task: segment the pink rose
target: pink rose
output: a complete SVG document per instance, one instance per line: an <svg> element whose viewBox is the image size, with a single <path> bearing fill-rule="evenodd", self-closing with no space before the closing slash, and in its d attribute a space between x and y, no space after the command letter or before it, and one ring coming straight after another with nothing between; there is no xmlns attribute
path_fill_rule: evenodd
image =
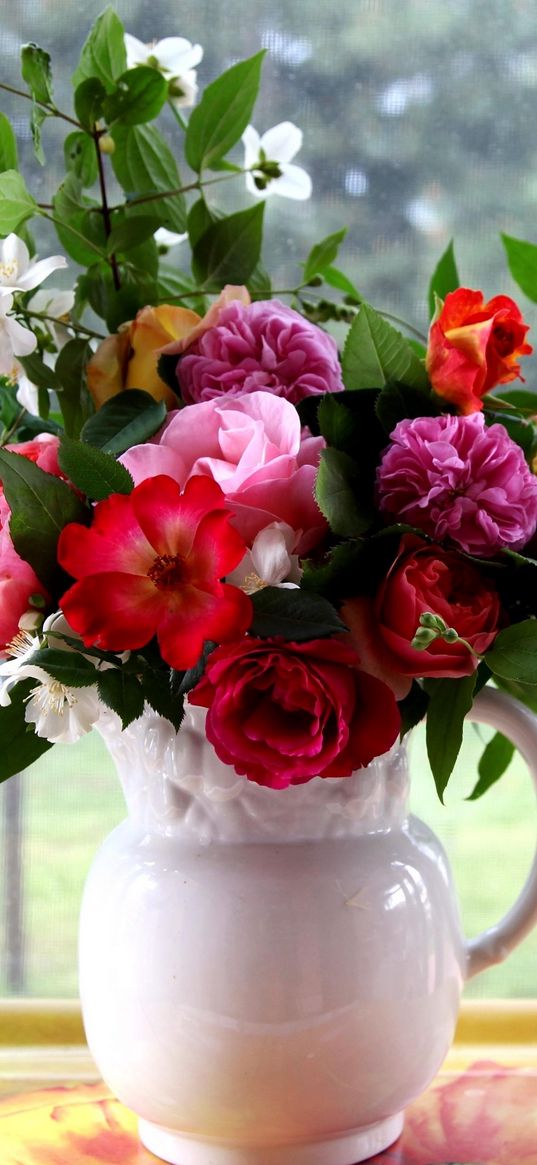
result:
<svg viewBox="0 0 537 1165"><path fill-rule="evenodd" d="M187 349L178 364L177 374L183 399L190 404L231 395L236 396L262 389L296 403L307 396L341 391L343 387L336 343L331 336L290 308L276 300L255 302L249 305L234 298L227 306L219 307L216 324L203 332Z"/></svg>
<svg viewBox="0 0 537 1165"><path fill-rule="evenodd" d="M190 703L207 707L206 735L221 760L234 766L237 772L260 784L278 788L306 782L313 777L346 777L392 747L400 731L400 716L393 694L387 686L358 669L359 661L349 644L341 640L321 639L298 643L248 637L215 650L209 657L204 678L189 695Z"/></svg>
<svg viewBox="0 0 537 1165"><path fill-rule="evenodd" d="M5 653L6 648L16 635L20 618L30 607L30 597L38 593L48 602L49 596L30 565L17 555L6 525L0 531L0 653Z"/></svg>
<svg viewBox="0 0 537 1165"><path fill-rule="evenodd" d="M293 552L304 554L318 544L326 534L327 526L314 498L314 486L323 440L302 434L299 418L294 406L284 399L265 392L256 392L239 398L221 397L171 413L163 428L152 441L129 450L120 458L137 483L156 474L165 474L172 477L183 487L192 475L211 476L220 486L234 515L233 523L250 547L259 532L274 522L283 522L295 532Z"/></svg>
<svg viewBox="0 0 537 1165"><path fill-rule="evenodd" d="M373 599L364 596L348 599L340 614L351 632L355 647L366 669L390 685L398 698L404 697L410 689L412 677L459 677L472 674L479 663L475 656L460 642L448 643L438 638L425 650L417 650L411 646L422 613L431 612L438 615L479 653L486 652L500 627L501 609L498 593L491 582L476 568L456 552L425 543L412 534L401 538L400 552Z"/></svg>

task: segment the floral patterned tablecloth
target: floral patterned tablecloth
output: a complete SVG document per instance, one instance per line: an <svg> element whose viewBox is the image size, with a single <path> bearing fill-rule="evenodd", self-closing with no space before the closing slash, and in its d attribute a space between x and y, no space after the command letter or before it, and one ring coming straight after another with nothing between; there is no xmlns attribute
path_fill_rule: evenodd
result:
<svg viewBox="0 0 537 1165"><path fill-rule="evenodd" d="M427 1092L408 1109L403 1136L391 1148L372 1159L370 1165L502 1165L537 1165L537 1068L507 1068L490 1061L480 1061L460 1074L441 1073ZM157 1159L140 1145L137 1137L136 1118L118 1102L102 1084L54 1088L0 1099L0 1165L155 1165Z"/></svg>

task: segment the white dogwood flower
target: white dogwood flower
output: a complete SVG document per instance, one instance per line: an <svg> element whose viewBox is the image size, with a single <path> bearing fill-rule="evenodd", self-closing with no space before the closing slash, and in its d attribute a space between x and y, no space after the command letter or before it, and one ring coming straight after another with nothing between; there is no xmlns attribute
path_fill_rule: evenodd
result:
<svg viewBox="0 0 537 1165"><path fill-rule="evenodd" d="M127 32L124 37L128 69L143 65L149 66L158 70L169 83L169 98L177 108L193 106L198 91L196 69L203 56L203 48L198 44L194 45L183 37L169 37L156 42L145 44Z"/></svg>
<svg viewBox="0 0 537 1165"><path fill-rule="evenodd" d="M265 197L271 194L277 194L291 199L304 200L310 197L312 189L311 179L308 173L299 166L292 164L292 160L301 148L303 138L302 131L291 122L283 122L269 129L261 137L250 124L241 136L245 151L244 168L249 171L246 175L246 182L249 192L258 197Z"/></svg>
<svg viewBox="0 0 537 1165"><path fill-rule="evenodd" d="M10 314L13 306L13 296L11 292L3 290L0 285L0 375L16 380L17 365L15 357L28 355L35 350L37 343L36 336L28 329L24 327Z"/></svg>
<svg viewBox="0 0 537 1165"><path fill-rule="evenodd" d="M13 232L0 242L0 288L10 292L19 291L28 291L34 289L55 270L67 267L67 262L64 256L57 255L41 260L31 259L25 243Z"/></svg>
<svg viewBox="0 0 537 1165"><path fill-rule="evenodd" d="M43 361L49 368L54 368L58 353L73 335L68 331L69 314L74 304L75 297L73 289L62 290L51 288L38 290L32 297L28 305L29 310L45 314L48 318L39 324L48 331L56 350L55 352L45 351L43 355ZM12 374L18 384L16 397L21 406L34 415L39 415L38 389L27 375L23 367L16 362ZM53 404L55 408L57 401L53 397Z"/></svg>

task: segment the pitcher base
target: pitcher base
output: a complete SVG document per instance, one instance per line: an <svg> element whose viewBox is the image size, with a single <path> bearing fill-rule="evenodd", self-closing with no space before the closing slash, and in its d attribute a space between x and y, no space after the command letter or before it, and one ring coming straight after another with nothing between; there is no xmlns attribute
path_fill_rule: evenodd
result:
<svg viewBox="0 0 537 1165"><path fill-rule="evenodd" d="M402 1112L379 1122L345 1134L324 1140L267 1146L243 1146L221 1145L214 1142L194 1138L142 1119L139 1122L139 1135L144 1146L170 1165L262 1165L301 1165L357 1165L385 1149L399 1137L402 1132L404 1117Z"/></svg>

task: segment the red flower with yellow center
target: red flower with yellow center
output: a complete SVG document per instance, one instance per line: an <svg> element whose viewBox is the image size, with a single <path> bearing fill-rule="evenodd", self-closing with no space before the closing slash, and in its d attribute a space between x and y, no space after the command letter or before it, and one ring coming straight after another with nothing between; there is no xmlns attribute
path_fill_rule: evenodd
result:
<svg viewBox="0 0 537 1165"><path fill-rule="evenodd" d="M192 477L182 493L174 479L161 475L143 481L128 495L114 494L96 505L90 528L72 522L62 531L58 549L59 563L76 581L62 598L60 606L73 629L82 637L84 644L114 651L134 650L145 645L156 635L163 660L180 671L196 664L206 639L221 643L240 637L251 623L252 602L240 589L219 580L238 565L247 549L242 538L232 526L221 488L208 477Z"/></svg>

